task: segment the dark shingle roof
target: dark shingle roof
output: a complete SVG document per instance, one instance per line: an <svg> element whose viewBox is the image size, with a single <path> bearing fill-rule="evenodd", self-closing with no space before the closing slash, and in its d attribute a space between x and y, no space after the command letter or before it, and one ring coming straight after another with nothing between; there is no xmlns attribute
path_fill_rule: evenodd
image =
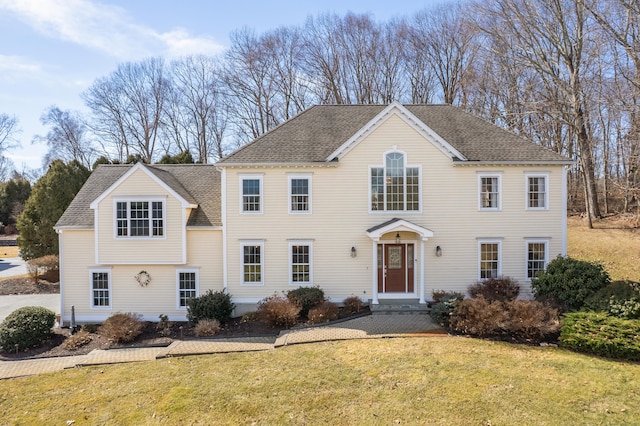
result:
<svg viewBox="0 0 640 426"><path fill-rule="evenodd" d="M146 165L149 170L189 203L199 205L196 209L192 210L187 222L187 226L221 226L221 200L220 173L214 165L185 164L183 165ZM94 213L89 205L134 166L130 165L99 165L92 173L87 181L57 223L55 227L67 227L92 228L94 224Z"/></svg>
<svg viewBox="0 0 640 426"><path fill-rule="evenodd" d="M268 132L223 159L220 164L283 163L304 163L325 162L332 153L388 106L382 105L319 105L309 108L300 114ZM448 105L405 105L404 107L463 155L469 161L497 162L501 161L567 162L567 158L468 113L459 108Z"/></svg>

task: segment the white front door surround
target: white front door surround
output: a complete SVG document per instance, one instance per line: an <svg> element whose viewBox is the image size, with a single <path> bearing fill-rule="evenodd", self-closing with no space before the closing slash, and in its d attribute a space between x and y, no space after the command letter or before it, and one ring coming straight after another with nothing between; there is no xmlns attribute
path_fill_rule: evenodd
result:
<svg viewBox="0 0 640 426"><path fill-rule="evenodd" d="M425 291L425 242L434 235L431 230L402 219L395 218L367 230L367 234L372 241L372 304L379 304L379 296L386 298L405 298L417 295L421 304L426 304ZM384 268L384 265L379 265L379 247L382 248L383 260L386 246L404 248L405 262L414 261L413 273L418 283L414 281L413 292L408 286L406 292L381 292L379 286L379 266ZM407 259L407 252L410 245L413 245L413 259ZM392 235L393 239L383 239L384 235Z"/></svg>

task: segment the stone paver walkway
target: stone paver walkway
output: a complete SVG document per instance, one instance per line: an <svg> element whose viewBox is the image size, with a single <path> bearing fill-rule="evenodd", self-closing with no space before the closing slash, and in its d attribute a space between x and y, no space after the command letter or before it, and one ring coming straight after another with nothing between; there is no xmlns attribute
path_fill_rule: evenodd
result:
<svg viewBox="0 0 640 426"><path fill-rule="evenodd" d="M389 314L385 315L370 315L325 326L319 326L287 330L282 332L277 336L265 336L200 340L178 340L166 347L126 348L121 349L95 350L88 354L78 356L10 361L0 361L0 379L5 379L53 372L74 367L133 362L149 361L169 357L234 352L243 352L268 350L288 345L323 341L393 337L424 336L436 334L443 335L443 331L433 323L428 315L412 314Z"/></svg>

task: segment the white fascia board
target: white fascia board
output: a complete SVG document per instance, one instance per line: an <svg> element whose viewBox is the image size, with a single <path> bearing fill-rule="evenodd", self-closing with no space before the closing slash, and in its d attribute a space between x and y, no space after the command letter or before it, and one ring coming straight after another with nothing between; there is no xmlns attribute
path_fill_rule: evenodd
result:
<svg viewBox="0 0 640 426"><path fill-rule="evenodd" d="M383 235L390 232L394 232L407 231L416 233L420 235L423 239L427 238L431 238L435 235L431 230L407 221L401 219L368 233L368 236L372 239L377 240Z"/></svg>
<svg viewBox="0 0 640 426"><path fill-rule="evenodd" d="M138 170L142 170L144 172L155 182L180 202L183 208L197 208L198 204L193 204L187 201L153 173L142 163L138 162L122 176L90 204L90 209L96 209L99 203Z"/></svg>

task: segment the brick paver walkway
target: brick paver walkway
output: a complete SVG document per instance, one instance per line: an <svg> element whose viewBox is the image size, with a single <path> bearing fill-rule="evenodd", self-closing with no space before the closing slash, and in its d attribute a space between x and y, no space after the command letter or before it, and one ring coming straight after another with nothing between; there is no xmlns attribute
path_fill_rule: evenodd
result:
<svg viewBox="0 0 640 426"><path fill-rule="evenodd" d="M334 340L392 337L421 336L442 332L431 320L429 316L418 314L390 314L386 315L370 315L329 325L286 330L278 336L263 336L220 339L184 340L175 341L167 347L127 348L121 349L95 350L88 354L76 356L12 361L0 361L0 379L4 379L53 372L73 367L132 362L150 361L166 357L234 352L263 351L287 345Z"/></svg>

